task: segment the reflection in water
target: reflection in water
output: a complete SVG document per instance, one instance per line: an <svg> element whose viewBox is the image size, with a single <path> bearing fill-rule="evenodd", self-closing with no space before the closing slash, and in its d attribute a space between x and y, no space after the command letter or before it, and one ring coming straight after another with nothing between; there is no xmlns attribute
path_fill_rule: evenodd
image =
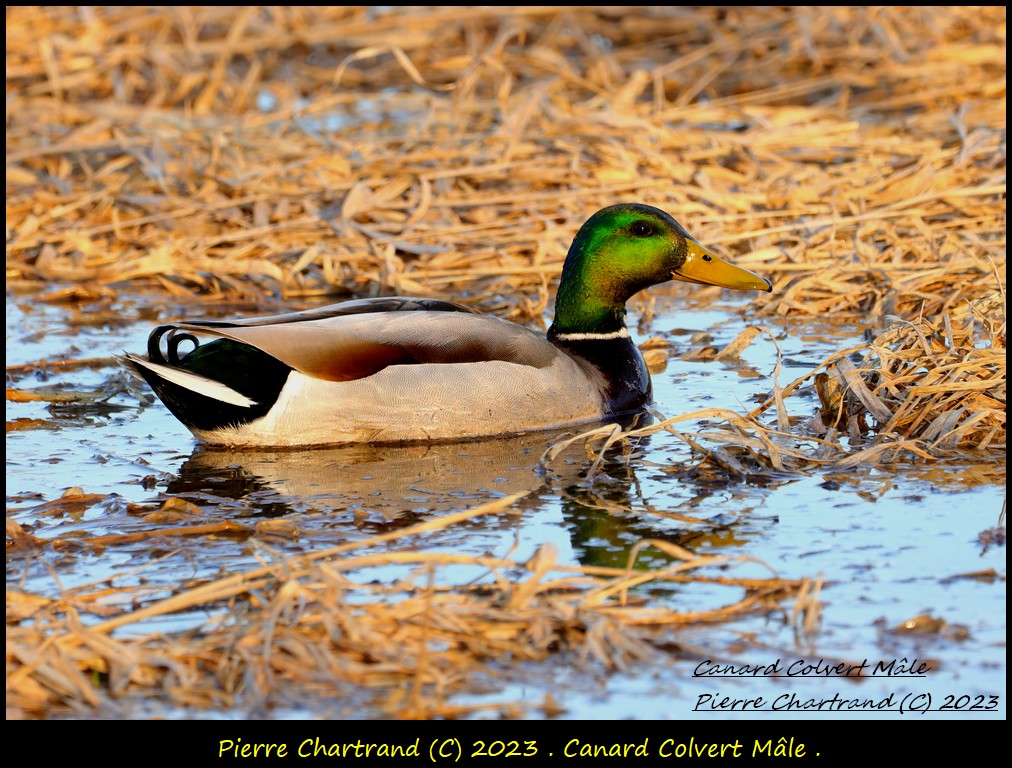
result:
<svg viewBox="0 0 1012 768"><path fill-rule="evenodd" d="M574 557L583 565L626 568L631 547L644 538L655 538L710 553L722 547L743 545L743 537L738 532L739 514L696 514L705 500L712 499L717 510L727 508L720 498L729 495L728 477L717 483L711 473L685 473L679 480L683 496L667 495L661 510L645 494L633 468L648 439L644 438L630 453L628 446L611 448L587 479L593 463L580 440L543 467L540 461L546 449L571 433L541 433L506 438L455 443L392 445L353 445L303 450L226 450L197 447L168 486L168 492L228 512L230 507L249 517L323 513L331 525L345 526L351 521L372 529L413 525L420 517L464 510L494 498L524 492L531 494L517 505L527 514L516 525L532 524L555 498L561 498L562 522L570 538ZM663 567L670 558L651 548L638 556L637 567Z"/></svg>
<svg viewBox="0 0 1012 768"><path fill-rule="evenodd" d="M563 498L563 512L573 547L582 564L620 568L627 568L631 546L643 539L660 539L694 551L702 549L704 554L714 554L718 548L740 546L745 543L745 538L737 536L734 524L718 523L690 529L672 528L657 518L637 518L632 510L624 514L618 514L611 509L588 505L572 495ZM664 567L672 559L663 553L652 549L638 555L633 568L646 570Z"/></svg>
<svg viewBox="0 0 1012 768"><path fill-rule="evenodd" d="M643 539L660 539L694 551L711 554L724 547L742 547L751 534L742 532L739 523L755 504L755 489L750 490L748 499L739 492L741 482L724 474L721 482L716 482L712 472L683 471L678 493L667 494L663 504L645 495L633 469L635 463L628 456L612 455L594 476L594 482L555 487L562 499L563 514L574 549L582 564L622 568L628 567L630 548ZM634 567L640 569L661 568L670 563L669 556L654 549L647 549L639 554ZM708 505L717 511L717 515L705 510Z"/></svg>
<svg viewBox="0 0 1012 768"><path fill-rule="evenodd" d="M520 492L535 492L545 485L537 468L540 457L556 435L535 434L501 439L454 443L387 445L362 444L303 450L226 450L198 447L180 469L179 478L170 483L168 492L178 495L210 494L246 502L262 514L273 515L310 510L333 512L351 511L380 521L393 522L400 518L462 510L486 500Z"/></svg>

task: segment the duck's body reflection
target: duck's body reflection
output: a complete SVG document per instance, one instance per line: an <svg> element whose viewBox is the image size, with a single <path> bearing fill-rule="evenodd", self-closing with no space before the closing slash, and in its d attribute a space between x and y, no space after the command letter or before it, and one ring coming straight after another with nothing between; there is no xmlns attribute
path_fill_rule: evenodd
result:
<svg viewBox="0 0 1012 768"><path fill-rule="evenodd" d="M378 522L396 522L399 518L459 511L491 499L520 492L534 492L545 486L544 474L538 471L538 461L555 436L538 434L499 439L468 442L391 445L352 445L303 450L223 450L198 447L180 469L179 477L169 485L169 493L179 494L209 492L229 498L246 500L262 514L278 514L309 509L339 513L349 510ZM578 483L580 467L572 464L573 481Z"/></svg>
<svg viewBox="0 0 1012 768"><path fill-rule="evenodd" d="M168 486L169 493L248 518L296 513L299 528L327 533L322 539L360 536L413 524L423 518L465 510L509 494L528 493L514 506L522 515L496 515L470 521L464 535L440 536L441 542L468 551L498 549L493 539L509 550L518 545L512 556L522 559L547 539L558 548L560 562L625 567L630 547L643 538L661 538L685 545L717 530L701 530L699 525L681 527L661 518L635 512L651 505L640 494L632 460L618 454L598 469L592 488L585 481L592 462L580 441L552 460L547 471L540 461L547 447L572 433L538 433L506 438L466 442L395 445L354 445L303 450L226 450L197 447Z"/></svg>

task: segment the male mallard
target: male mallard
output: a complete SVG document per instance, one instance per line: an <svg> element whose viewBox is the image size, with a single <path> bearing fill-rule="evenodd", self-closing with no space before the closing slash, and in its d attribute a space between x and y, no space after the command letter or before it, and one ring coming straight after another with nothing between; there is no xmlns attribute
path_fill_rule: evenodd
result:
<svg viewBox="0 0 1012 768"><path fill-rule="evenodd" d="M625 325L625 302L641 289L673 279L740 289L771 290L770 281L723 261L696 242L672 217L657 208L640 204L618 204L597 212L582 226L568 251L556 300L555 318L546 338L522 326L447 301L396 297L354 300L322 308L262 318L228 321L204 320L184 321L155 328L148 341L148 360L127 353L125 359L173 413L199 439L212 444L240 446L281 446L456 439L535 431L603 420L638 411L650 401L651 385L647 368ZM194 333L219 338L200 345ZM178 351L183 341L195 346L183 356Z"/></svg>

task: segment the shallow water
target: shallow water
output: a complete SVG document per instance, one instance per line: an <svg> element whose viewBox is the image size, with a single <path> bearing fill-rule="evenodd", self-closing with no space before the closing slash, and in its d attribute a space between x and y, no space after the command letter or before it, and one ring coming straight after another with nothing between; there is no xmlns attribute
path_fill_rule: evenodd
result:
<svg viewBox="0 0 1012 768"><path fill-rule="evenodd" d="M206 519L295 522L300 536L271 544L285 554L324 548L524 490L520 516L492 516L441 531L425 541L426 548L527 559L545 541L555 545L561 564L625 566L630 547L643 538L662 538L700 552L763 561L737 567L733 576L823 577L821 629L807 637L799 636L790 601L767 613L672 633L682 654L615 675L552 661L516 682L495 682L488 701L520 701L535 708L550 693L569 718L713 718L719 701L764 696L766 708L745 717L901 717L900 712L814 712L774 709L793 693L802 701L835 696L913 701L908 695L930 694L930 717L1005 717L1005 548L987 542L1004 506L1005 461L883 464L849 471L763 477L746 483L708 477L683 469L696 463L685 444L665 432L651 436L627 454L614 451L588 481L589 460L580 448L539 467L549 435L432 446L352 447L280 452L232 452L202 449L158 402L146 407L126 388L135 386L112 365L15 379L18 389L64 385L76 391L125 388L106 402L62 405L7 402L7 513L39 537L64 539L121 533L150 527L130 504L156 509L169 496L200 504ZM658 416L720 406L741 412L768 394L777 351L769 336L759 336L735 364L681 361L677 356L703 344L691 335L706 330L717 348L732 340L745 325L740 310L689 305L658 292L653 323L637 332L637 312L629 317L637 341L660 334L676 347L665 371L653 375ZM80 585L110 580L119 587L144 583L152 596L186 581L255 566L257 554L241 539L224 538L199 549L141 541L108 549L101 554L52 552L7 556L7 585L51 597ZM167 300L132 295L90 305L50 304L7 294L7 365L47 360L109 357L125 350L141 351L153 323L184 311ZM835 350L859 340L862 329L763 320L777 335L784 358L781 385L805 373ZM931 661L927 675L828 680L817 670L790 676L791 665L913 659ZM681 610L720 605L729 597L715 586L652 585L649 600ZM781 676L692 676L717 665L782 666ZM187 629L207 618L202 615L176 615L130 629L143 632ZM79 508L39 509L74 485L97 497ZM285 715L354 717L330 700ZM817 403L809 392L788 399L793 415L810 415ZM378 568L357 577L391 582L404 570ZM483 575L461 567L451 576L462 583ZM948 695L954 705L990 707L973 711L942 710ZM905 622L923 615L917 631L894 631ZM449 704L483 703L482 697L459 697ZM641 560L659 566L665 560L645 552ZM721 708L720 717L743 716Z"/></svg>

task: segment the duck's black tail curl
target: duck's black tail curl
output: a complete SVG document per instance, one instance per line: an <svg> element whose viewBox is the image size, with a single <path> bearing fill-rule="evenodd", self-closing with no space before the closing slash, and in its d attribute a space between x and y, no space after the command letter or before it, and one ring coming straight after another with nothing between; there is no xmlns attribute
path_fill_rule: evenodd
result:
<svg viewBox="0 0 1012 768"><path fill-rule="evenodd" d="M193 334L172 325L163 325L152 330L147 343L148 360L127 353L122 359L130 369L144 379L167 408L185 425L192 430L211 430L248 423L266 415L275 404L292 369L272 356L252 346L228 339L214 339L203 343ZM179 346L185 342L192 344L192 348L181 356ZM165 353L161 349L165 339Z"/></svg>

